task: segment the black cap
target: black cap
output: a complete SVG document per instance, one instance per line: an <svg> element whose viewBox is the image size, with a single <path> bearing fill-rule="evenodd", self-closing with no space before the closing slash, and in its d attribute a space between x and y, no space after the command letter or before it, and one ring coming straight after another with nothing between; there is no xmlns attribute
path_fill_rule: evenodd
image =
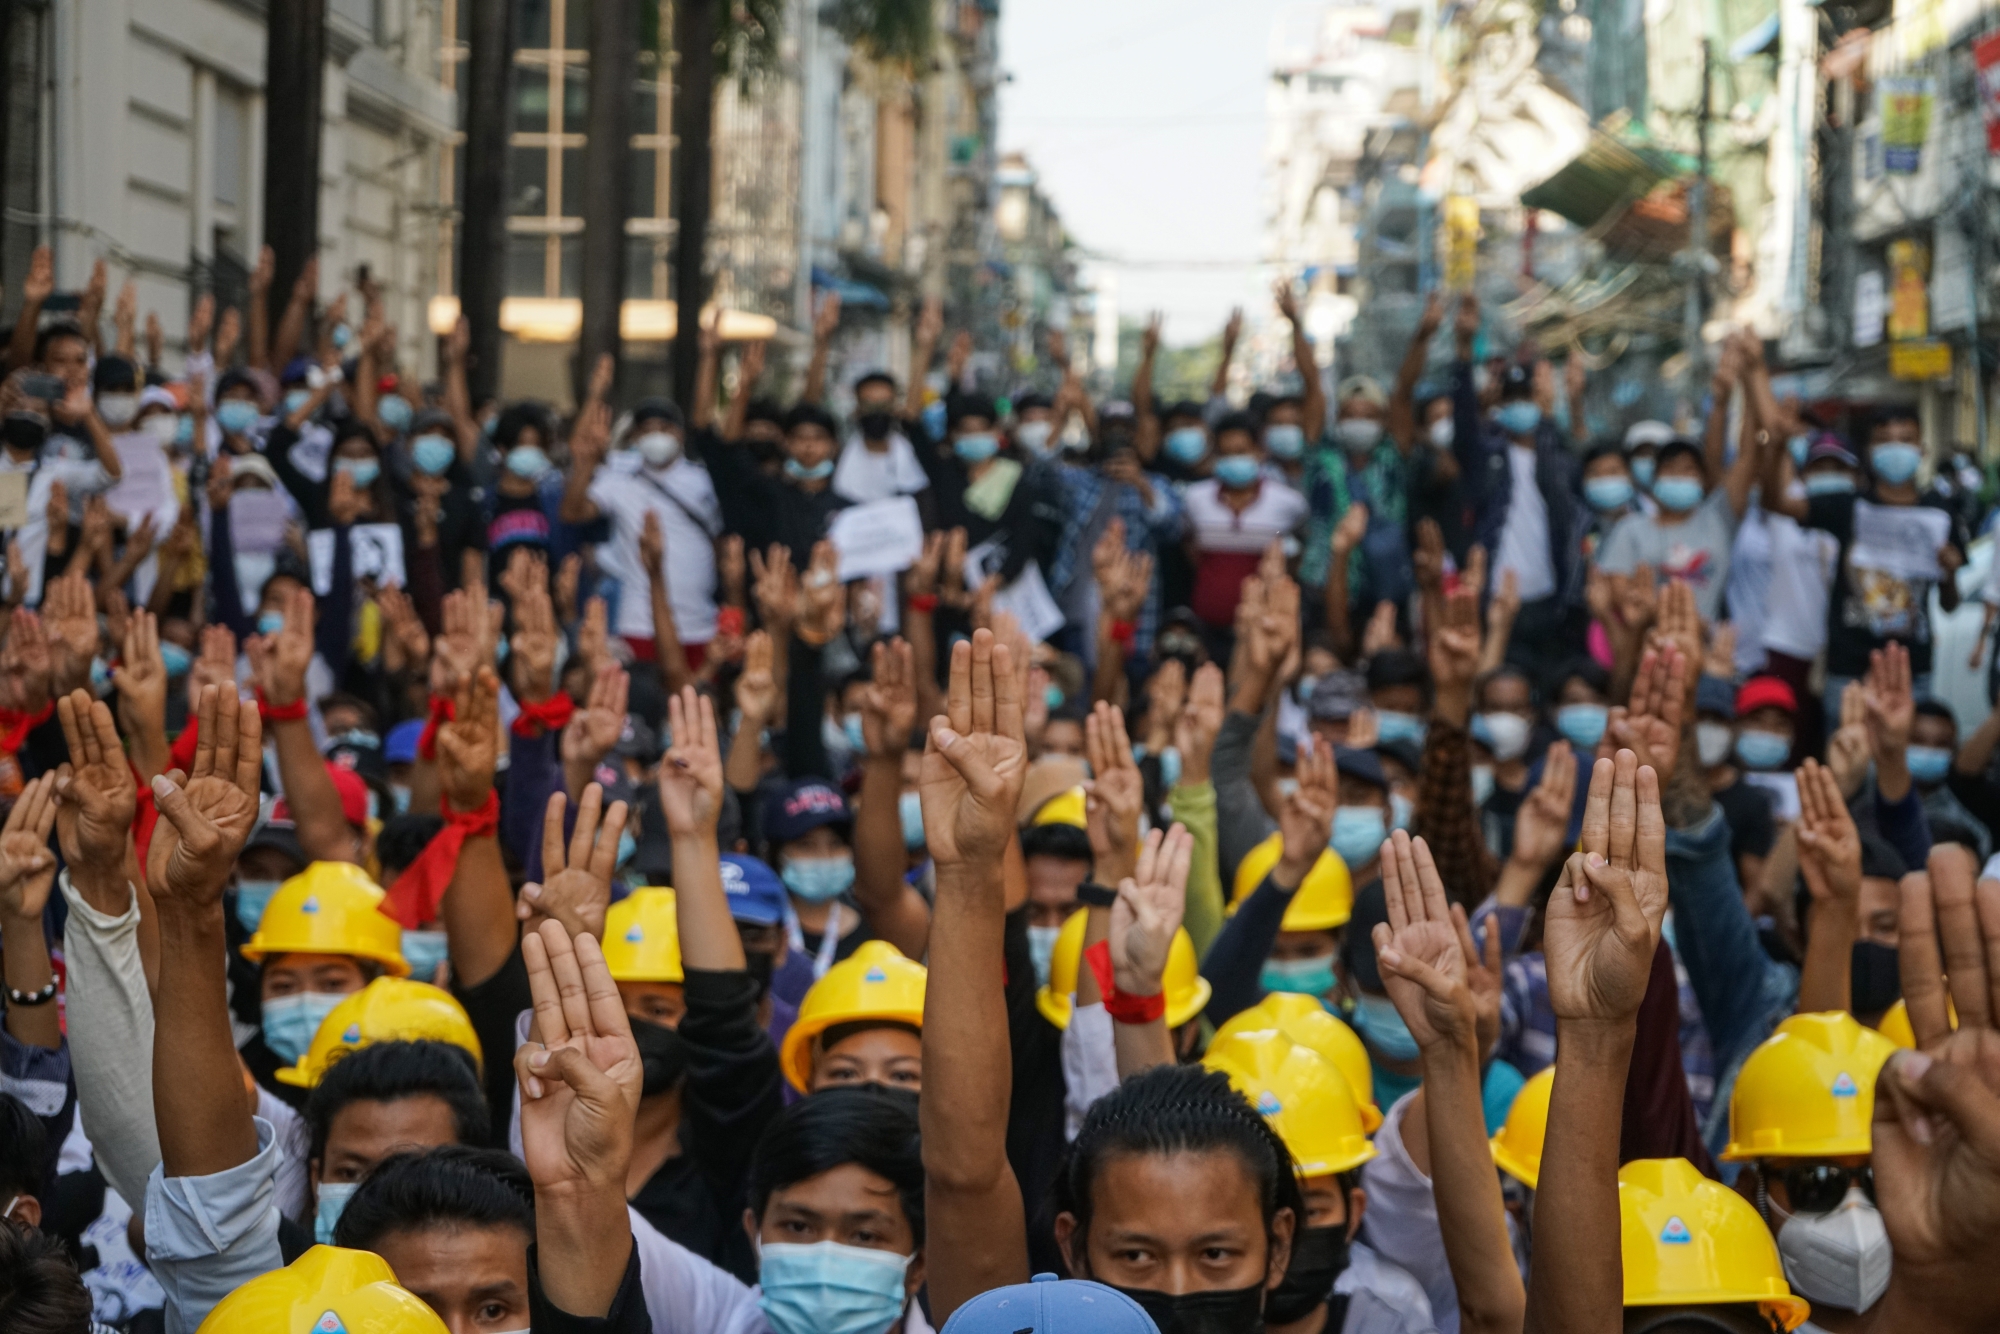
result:
<svg viewBox="0 0 2000 1334"><path fill-rule="evenodd" d="M1388 782L1378 756L1372 748L1357 748L1337 746L1335 752L1336 770L1341 776L1354 778L1387 789Z"/></svg>
<svg viewBox="0 0 2000 1334"><path fill-rule="evenodd" d="M1516 363L1507 366L1500 379L1499 398L1502 402L1531 396L1534 389L1534 371L1532 366Z"/></svg>
<svg viewBox="0 0 2000 1334"><path fill-rule="evenodd" d="M1379 993L1385 991L1372 939L1373 925L1388 923L1384 883L1378 878L1361 888L1355 895L1351 916L1344 928L1340 954L1349 980L1363 991Z"/></svg>
<svg viewBox="0 0 2000 1334"><path fill-rule="evenodd" d="M685 416L679 405L670 399L663 397L650 397L641 400L633 406L631 421L635 430L640 422L650 419L662 420L673 426L685 427Z"/></svg>
<svg viewBox="0 0 2000 1334"><path fill-rule="evenodd" d="M136 393L142 385L137 367L132 360L121 355L113 354L99 358L93 370L92 381L93 390L98 394L129 392Z"/></svg>

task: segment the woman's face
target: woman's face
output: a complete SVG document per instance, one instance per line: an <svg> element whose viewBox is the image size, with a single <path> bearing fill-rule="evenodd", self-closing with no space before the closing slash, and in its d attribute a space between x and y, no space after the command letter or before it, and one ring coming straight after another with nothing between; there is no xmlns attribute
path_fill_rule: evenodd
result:
<svg viewBox="0 0 2000 1334"><path fill-rule="evenodd" d="M324 995L345 995L361 990L368 982L359 962L349 955L289 953L266 958L261 972L260 997L265 1001L301 993L314 993Z"/></svg>
<svg viewBox="0 0 2000 1334"><path fill-rule="evenodd" d="M372 443L360 436L349 436L341 442L334 452L335 458L376 461L379 457L378 451Z"/></svg>
<svg viewBox="0 0 2000 1334"><path fill-rule="evenodd" d="M882 1027L853 1032L815 1057L809 1091L814 1092L831 1087L872 1083L917 1093L922 1089L922 1046L919 1036L899 1027Z"/></svg>
<svg viewBox="0 0 2000 1334"><path fill-rule="evenodd" d="M1254 436L1246 431L1232 429L1224 431L1216 438L1215 449L1217 457L1242 456L1261 457L1262 451Z"/></svg>
<svg viewBox="0 0 2000 1334"><path fill-rule="evenodd" d="M1343 1186L1337 1174L1306 1178L1302 1183L1307 1212L1306 1226L1314 1228L1342 1226L1350 1239L1356 1234L1361 1218L1365 1197L1364 1192L1357 1187L1351 1195Z"/></svg>
<svg viewBox="0 0 2000 1334"><path fill-rule="evenodd" d="M454 1224L392 1232L378 1240L374 1250L390 1265L400 1285L416 1295L440 1317L451 1334L489 1334L527 1329L530 1316L526 1250L531 1239L517 1227L506 1225L478 1227Z"/></svg>
<svg viewBox="0 0 2000 1334"><path fill-rule="evenodd" d="M628 1016L668 1028L677 1028L686 1010L682 985L673 983L645 981L619 981L617 985Z"/></svg>
<svg viewBox="0 0 2000 1334"><path fill-rule="evenodd" d="M1056 1219L1056 1236L1072 1273L1114 1286L1176 1294L1239 1290L1262 1283L1267 1289L1282 1282L1296 1220L1289 1209L1278 1210L1267 1237L1257 1183L1241 1157L1229 1150L1171 1153L1118 1153L1103 1162L1091 1187L1093 1212L1088 1236L1078 1236L1076 1216L1065 1212Z"/></svg>

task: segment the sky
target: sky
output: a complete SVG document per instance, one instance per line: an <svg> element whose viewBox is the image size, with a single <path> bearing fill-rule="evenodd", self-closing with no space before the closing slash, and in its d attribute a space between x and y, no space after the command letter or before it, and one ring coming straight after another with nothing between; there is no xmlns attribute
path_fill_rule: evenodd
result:
<svg viewBox="0 0 2000 1334"><path fill-rule="evenodd" d="M1260 207L1265 97L1272 26L1282 12L1301 9L1298 0L1002 0L999 57L1008 76L999 105L1001 150L1024 151L1072 236L1086 250L1116 262L1118 308L1127 319L1162 310L1168 343L1195 344L1217 332L1233 306L1269 304L1255 266L1263 247Z"/></svg>

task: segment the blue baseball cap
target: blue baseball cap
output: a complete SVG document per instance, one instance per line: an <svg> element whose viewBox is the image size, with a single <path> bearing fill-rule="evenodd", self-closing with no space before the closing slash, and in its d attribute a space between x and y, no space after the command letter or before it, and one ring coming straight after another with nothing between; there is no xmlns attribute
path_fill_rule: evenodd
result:
<svg viewBox="0 0 2000 1334"><path fill-rule="evenodd" d="M844 832L851 824L851 813L839 789L824 779L810 777L797 780L777 789L766 800L763 811L763 833L774 846L801 838L816 828L837 824Z"/></svg>
<svg viewBox="0 0 2000 1334"><path fill-rule="evenodd" d="M738 921L761 926L774 925L784 919L785 892L779 879L769 866L759 859L744 854L726 853L720 857L720 872L732 917Z"/></svg>
<svg viewBox="0 0 2000 1334"><path fill-rule="evenodd" d="M1136 1301L1111 1287L1089 1280L1063 1280L1050 1273L1036 1274L1031 1282L992 1289L961 1305L946 1322L940 1334L1158 1334L1158 1326Z"/></svg>
<svg viewBox="0 0 2000 1334"><path fill-rule="evenodd" d="M426 724L426 719L411 719L398 724L390 730L383 743L383 760L389 764L410 764L417 760L418 743Z"/></svg>

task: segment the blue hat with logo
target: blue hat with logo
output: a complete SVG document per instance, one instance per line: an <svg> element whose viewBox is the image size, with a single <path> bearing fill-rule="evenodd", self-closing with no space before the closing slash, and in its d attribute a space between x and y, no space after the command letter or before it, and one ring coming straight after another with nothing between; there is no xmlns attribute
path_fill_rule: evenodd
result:
<svg viewBox="0 0 2000 1334"><path fill-rule="evenodd" d="M773 925L783 920L785 892L777 875L760 859L742 854L726 853L720 857L720 872L732 918L738 921L761 926Z"/></svg>
<svg viewBox="0 0 2000 1334"><path fill-rule="evenodd" d="M851 813L839 789L824 779L808 777L786 784L770 794L763 807L763 832L773 846L795 840L822 826L837 825L844 831L851 825Z"/></svg>
<svg viewBox="0 0 2000 1334"><path fill-rule="evenodd" d="M383 759L388 764L411 764L417 760L418 743L426 725L426 719L410 719L398 724L390 730L383 742Z"/></svg>
<svg viewBox="0 0 2000 1334"><path fill-rule="evenodd" d="M1061 1280L1051 1273L1036 1274L1031 1282L992 1289L963 1304L946 1322L940 1334L1158 1334L1158 1325L1134 1299L1112 1288L1090 1280Z"/></svg>

